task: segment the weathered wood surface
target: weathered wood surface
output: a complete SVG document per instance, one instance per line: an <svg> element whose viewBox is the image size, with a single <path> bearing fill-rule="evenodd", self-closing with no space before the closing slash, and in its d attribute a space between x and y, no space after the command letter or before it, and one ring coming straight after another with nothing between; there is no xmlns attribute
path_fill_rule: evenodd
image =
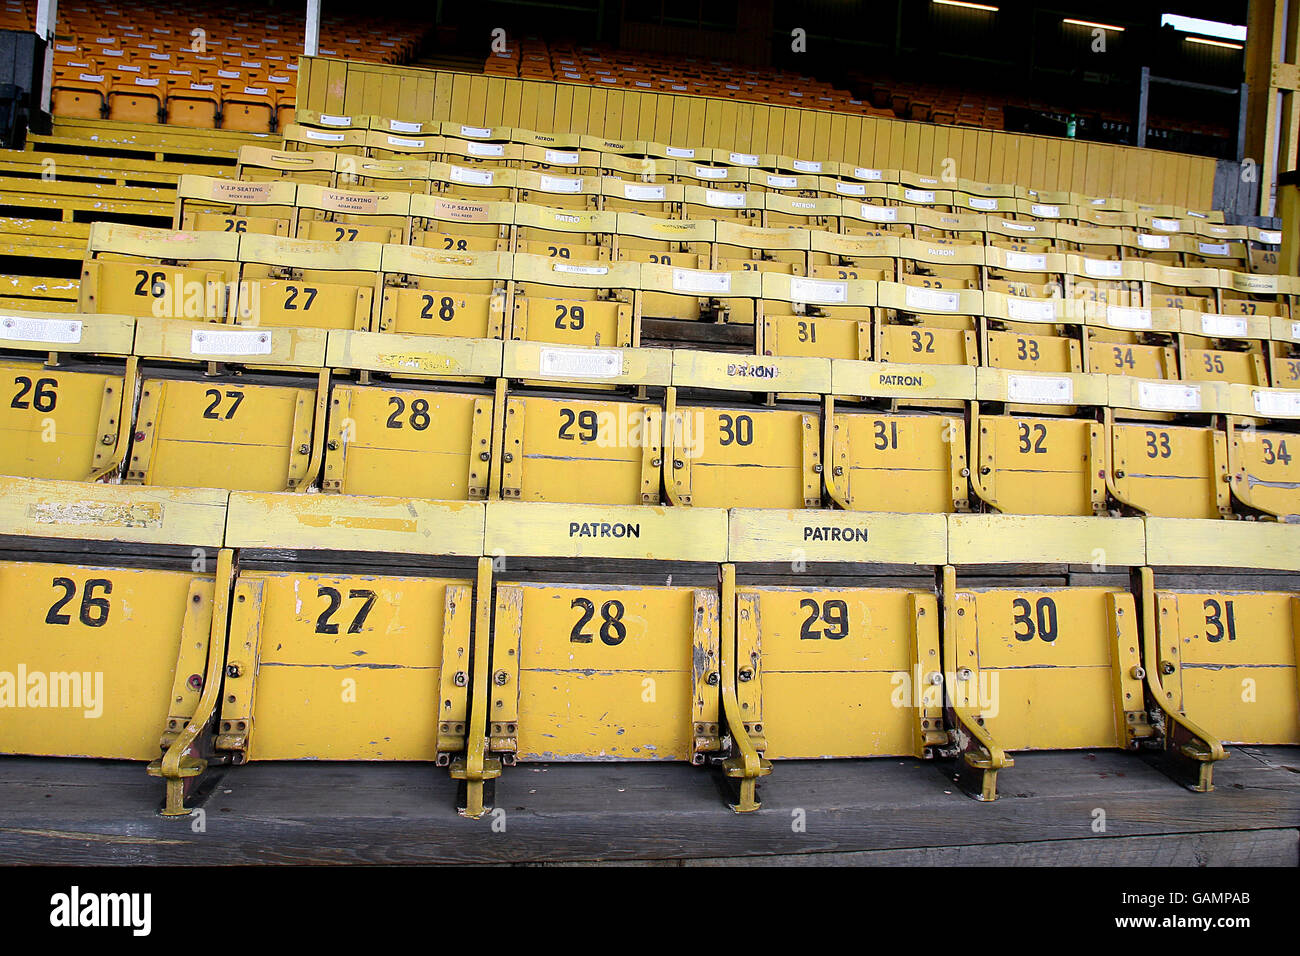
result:
<svg viewBox="0 0 1300 956"><path fill-rule="evenodd" d="M1214 794L1185 791L1137 755L1102 751L1016 754L1016 767L999 776L1000 800L983 805L960 793L935 764L909 759L780 763L762 786L763 810L743 817L726 810L716 776L707 769L679 765L583 764L508 767L496 788L496 813L472 822L454 812L456 788L445 772L426 765L311 763L252 764L225 770L205 804L205 832L194 832L192 820L158 817L161 786L136 763L0 758L0 863L416 863L471 862L521 864L597 861L804 863L1176 865L1300 864L1300 748L1242 748L1217 767ZM1105 811L1106 831L1093 832L1097 809ZM806 823L804 833L792 826L802 809Z"/></svg>

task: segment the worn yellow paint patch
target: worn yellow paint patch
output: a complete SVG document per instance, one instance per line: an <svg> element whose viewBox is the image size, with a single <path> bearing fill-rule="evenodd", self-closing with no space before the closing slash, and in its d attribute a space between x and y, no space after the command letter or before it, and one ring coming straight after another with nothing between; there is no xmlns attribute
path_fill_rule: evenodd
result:
<svg viewBox="0 0 1300 956"><path fill-rule="evenodd" d="M249 748L249 759L434 760L441 700L439 693L446 592L448 585L468 585L466 581L379 576L257 572L240 574L242 580L262 583L261 601L236 602L232 611L231 634L260 630Z"/></svg>
<svg viewBox="0 0 1300 956"><path fill-rule="evenodd" d="M192 581L212 579L182 572L14 562L0 562L0 612L7 623L0 631L0 753L75 756L145 760L159 756L158 743L166 722ZM205 628L188 638L201 645L199 659L206 654L208 634ZM200 609L211 619L211 588Z"/></svg>
<svg viewBox="0 0 1300 956"><path fill-rule="evenodd" d="M619 759L688 760L692 752L693 636L694 590L687 588L651 587L569 587L524 585L519 648L519 721L518 756L522 759L551 760Z"/></svg>

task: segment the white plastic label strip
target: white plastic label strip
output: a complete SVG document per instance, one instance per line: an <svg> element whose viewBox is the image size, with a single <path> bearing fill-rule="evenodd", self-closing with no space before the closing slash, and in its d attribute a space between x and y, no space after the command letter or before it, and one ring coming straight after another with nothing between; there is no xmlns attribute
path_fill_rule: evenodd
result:
<svg viewBox="0 0 1300 956"><path fill-rule="evenodd" d="M554 177L545 175L540 176L541 187L543 191L557 193L579 193L583 187L581 178Z"/></svg>
<svg viewBox="0 0 1300 956"><path fill-rule="evenodd" d="M609 270L609 266L576 265L557 261L553 263L553 271L574 274L601 275L608 274Z"/></svg>
<svg viewBox="0 0 1300 956"><path fill-rule="evenodd" d="M933 204L935 200L935 192L927 190L904 189L904 199L907 201L922 204Z"/></svg>
<svg viewBox="0 0 1300 956"><path fill-rule="evenodd" d="M721 168L695 166L695 173L697 178L718 180L727 178L727 169Z"/></svg>
<svg viewBox="0 0 1300 956"><path fill-rule="evenodd" d="M1140 408L1150 410L1179 411L1198 410L1201 406L1201 386L1166 383L1138 382L1138 404Z"/></svg>
<svg viewBox="0 0 1300 956"><path fill-rule="evenodd" d="M790 292L792 301L803 303L845 303L847 299L847 282L842 282L792 277L790 283Z"/></svg>
<svg viewBox="0 0 1300 956"><path fill-rule="evenodd" d="M1253 392L1254 406L1257 413L1272 416L1284 416L1289 417L1300 416L1300 392L1288 390L1268 389L1255 389Z"/></svg>
<svg viewBox="0 0 1300 956"><path fill-rule="evenodd" d="M883 176L882 170L860 167L856 167L854 173L857 178L867 180L881 180Z"/></svg>
<svg viewBox="0 0 1300 956"><path fill-rule="evenodd" d="M466 149L470 155L481 156L504 157L504 144L497 144L473 142L467 142Z"/></svg>
<svg viewBox="0 0 1300 956"><path fill-rule="evenodd" d="M729 155L730 162L736 165L753 166L758 164L758 156L750 154L731 152Z"/></svg>
<svg viewBox="0 0 1300 956"><path fill-rule="evenodd" d="M493 173L489 171L479 171L457 166L450 166L450 173L451 179L461 183L489 186L493 181Z"/></svg>
<svg viewBox="0 0 1300 956"><path fill-rule="evenodd" d="M908 309L931 311L954 312L958 310L960 302L959 295L955 292L948 292L911 286L906 286L905 303Z"/></svg>
<svg viewBox="0 0 1300 956"><path fill-rule="evenodd" d="M553 377L610 378L618 376L622 370L622 359L620 351L604 350L542 347L539 356L539 371L542 376Z"/></svg>
<svg viewBox="0 0 1300 956"><path fill-rule="evenodd" d="M795 160L791 163L794 169L801 172L814 173L821 173L823 164L819 161L813 161Z"/></svg>
<svg viewBox="0 0 1300 956"><path fill-rule="evenodd" d="M859 183L836 182L835 185L836 192L843 195L864 196L866 189L865 184Z"/></svg>
<svg viewBox="0 0 1300 956"><path fill-rule="evenodd" d="M1013 402L1023 402L1035 404L1069 404L1073 402L1073 381L1067 378L1014 375L1008 375L1007 380L1007 400Z"/></svg>
<svg viewBox="0 0 1300 956"><path fill-rule="evenodd" d="M674 291L696 293L721 293L725 294L731 292L731 275L725 272L721 273L703 272L674 268L672 283Z"/></svg>
<svg viewBox="0 0 1300 956"><path fill-rule="evenodd" d="M789 177L770 174L767 177L767 186L782 189L792 189L797 188L798 182L797 177Z"/></svg>
<svg viewBox="0 0 1300 956"><path fill-rule="evenodd" d="M1032 254L1007 251L1005 255L1006 267L1013 270L1028 271L1045 271L1047 267L1047 258L1045 254Z"/></svg>
<svg viewBox="0 0 1300 956"><path fill-rule="evenodd" d="M544 151L546 162L562 165L576 165L579 161L579 156L578 152L548 149Z"/></svg>
<svg viewBox="0 0 1300 956"><path fill-rule="evenodd" d="M65 344L75 344L81 342L83 322L76 320L49 319L14 316L0 316L0 339L13 341L36 342L53 342Z"/></svg>
<svg viewBox="0 0 1300 956"><path fill-rule="evenodd" d="M1152 218L1152 227L1165 232L1178 232L1180 228L1179 222L1174 219Z"/></svg>
<svg viewBox="0 0 1300 956"><path fill-rule="evenodd" d="M1248 322L1244 316L1240 317L1215 314L1201 314L1201 326L1203 334L1213 336L1243 336L1247 334L1248 328Z"/></svg>
<svg viewBox="0 0 1300 956"><path fill-rule="evenodd" d="M995 198L986 198L971 196L967 196L967 203L970 208L985 211L996 211L998 207L998 200Z"/></svg>
<svg viewBox="0 0 1300 956"><path fill-rule="evenodd" d="M627 182L624 187L625 198L632 200L663 200L667 197L664 185L638 185Z"/></svg>
<svg viewBox="0 0 1300 956"><path fill-rule="evenodd" d="M426 145L425 140L419 139L409 139L390 135L385 138L389 145L407 148L423 149Z"/></svg>
<svg viewBox="0 0 1300 956"><path fill-rule="evenodd" d="M1060 218L1060 207L1055 205L1037 204L1031 204L1031 214L1040 218Z"/></svg>
<svg viewBox="0 0 1300 956"><path fill-rule="evenodd" d="M861 203L861 217L865 220L879 222L896 222L898 218L898 207L881 207L869 204Z"/></svg>
<svg viewBox="0 0 1300 956"><path fill-rule="evenodd" d="M470 138L486 138L490 136L491 132L490 128L480 128L461 125L460 132L463 137Z"/></svg>
<svg viewBox="0 0 1300 956"><path fill-rule="evenodd" d="M1056 318L1053 300L1037 300L1020 297L1007 297L1007 312L1009 318L1022 321L1041 321L1052 322Z"/></svg>
<svg viewBox="0 0 1300 956"><path fill-rule="evenodd" d="M1107 306L1106 323L1111 327L1132 330L1148 330L1152 328L1152 312L1148 309L1143 309L1114 306Z"/></svg>
<svg viewBox="0 0 1300 956"><path fill-rule="evenodd" d="M1108 277L1119 277L1122 273L1122 262L1117 260L1106 260L1084 259L1085 273L1091 276Z"/></svg>
<svg viewBox="0 0 1300 956"><path fill-rule="evenodd" d="M706 203L711 207L744 208L746 204L746 194L739 191L706 190Z"/></svg>
<svg viewBox="0 0 1300 956"><path fill-rule="evenodd" d="M205 329L192 331L190 352L196 355L266 355L271 353L272 345L272 333L266 329L235 330Z"/></svg>
<svg viewBox="0 0 1300 956"><path fill-rule="evenodd" d="M1140 232L1137 236L1137 241L1140 247L1148 249L1170 249L1170 237L1166 235L1159 236Z"/></svg>
<svg viewBox="0 0 1300 956"><path fill-rule="evenodd" d="M340 142L345 139L344 134L336 134L326 133L314 130L303 130L304 135L308 139L316 141L335 142Z"/></svg>
<svg viewBox="0 0 1300 956"><path fill-rule="evenodd" d="M422 128L422 123L411 123L394 120L389 120L390 131L408 133L420 133Z"/></svg>
<svg viewBox="0 0 1300 956"><path fill-rule="evenodd" d="M695 155L695 148L680 148L669 146L665 146L665 152L669 157L687 159L693 159Z"/></svg>
<svg viewBox="0 0 1300 956"><path fill-rule="evenodd" d="M1221 243L1210 243L1202 241L1198 243L1199 254L1208 255L1225 256L1229 254L1229 243L1225 242Z"/></svg>

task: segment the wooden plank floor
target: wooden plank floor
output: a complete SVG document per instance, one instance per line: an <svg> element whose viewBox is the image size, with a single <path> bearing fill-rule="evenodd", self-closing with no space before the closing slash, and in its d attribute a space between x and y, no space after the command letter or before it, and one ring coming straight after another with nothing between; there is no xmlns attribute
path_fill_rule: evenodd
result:
<svg viewBox="0 0 1300 956"><path fill-rule="evenodd" d="M1300 748L1241 748L1216 769L1216 791L1207 795L1185 791L1137 755L1103 751L1016 754L1016 767L999 776L1003 797L994 804L981 804L960 793L941 773L940 764L903 760L780 763L762 787L763 810L743 817L727 811L713 773L684 765L575 764L508 767L496 790L497 813L472 822L455 815L455 786L444 771L425 765L302 763L253 764L225 770L205 804L204 832L194 832L194 820L159 817L160 785L136 763L0 758L0 863L488 863L653 862L668 865L744 862L819 865L835 863L1071 865L1300 865ZM1093 832L1098 808L1105 812L1106 832Z"/></svg>

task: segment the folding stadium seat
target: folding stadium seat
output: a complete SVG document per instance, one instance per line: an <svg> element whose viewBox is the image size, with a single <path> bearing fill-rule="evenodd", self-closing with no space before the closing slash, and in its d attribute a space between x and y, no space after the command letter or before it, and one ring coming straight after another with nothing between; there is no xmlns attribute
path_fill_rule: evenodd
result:
<svg viewBox="0 0 1300 956"><path fill-rule="evenodd" d="M462 199L477 202L512 202L515 198L515 188L519 171L511 168L492 168L431 162L430 167L430 178L433 192L446 198Z"/></svg>
<svg viewBox="0 0 1300 956"><path fill-rule="evenodd" d="M411 195L403 192L359 192L302 184L297 187L296 206L298 214L296 225L296 238L340 242L405 243L409 236Z"/></svg>
<svg viewBox="0 0 1300 956"><path fill-rule="evenodd" d="M1114 306L1099 307L1084 302L1085 325L1083 329L1085 367L1088 372L1130 376L1147 379L1179 379L1178 343L1183 321L1181 311L1174 309L1149 309Z"/></svg>
<svg viewBox="0 0 1300 956"><path fill-rule="evenodd" d="M520 170L517 174L517 202L577 210L593 210L597 208L600 189L599 178L542 173L529 170Z"/></svg>
<svg viewBox="0 0 1300 956"><path fill-rule="evenodd" d="M980 321L981 347L985 366L1020 371L1047 372L1084 372L1084 357L1081 327L1083 320L1083 305L1058 297L1025 297L989 291L983 294L984 314ZM990 253L1001 253L990 247ZM1064 258L1054 253L1052 258Z"/></svg>
<svg viewBox="0 0 1300 956"><path fill-rule="evenodd" d="M986 223L984 214L976 213L939 211L922 208L915 210L912 230L914 238L928 242L943 240L982 245L986 242Z"/></svg>
<svg viewBox="0 0 1300 956"><path fill-rule="evenodd" d="M1012 525L995 515L950 516L948 566L943 570L945 703L954 741L959 744L958 784L978 800L996 800L998 773L1015 765L1011 752L1037 750L1164 749L1176 741L1185 745L1176 757L1192 764L1223 758L1223 748L1180 715L1168 700L1146 695L1152 661L1143 668L1141 622L1129 582L1129 568L1140 567L1145 556L1142 522L1114 519L1034 519L1032 540L1025 541L1024 520ZM1105 573L1091 575L1090 584L1060 583L1060 579L1024 565L1095 565L1098 553L1105 556ZM987 577L986 566L1017 562L1013 585L962 585L964 575Z"/></svg>
<svg viewBox="0 0 1300 956"><path fill-rule="evenodd" d="M1065 276L1065 294L1067 299L1082 299L1101 306L1114 305L1129 307L1141 307L1147 304L1143 299L1145 264L1139 260L1095 259L1085 255L1068 254ZM1068 227L1060 227L1057 234L1063 234Z"/></svg>
<svg viewBox="0 0 1300 956"><path fill-rule="evenodd" d="M642 263L640 269L642 294L640 298L639 313L643 319L721 322L754 322L754 301L761 293L761 274L756 272L714 272L678 267L678 255L671 255L671 264Z"/></svg>
<svg viewBox="0 0 1300 956"><path fill-rule="evenodd" d="M725 354L674 350L673 387L666 393L664 479L669 499L676 506L718 507L821 508L821 417L817 405L794 403L761 406L743 401L760 387L767 396L777 391L803 395L829 392L829 360L810 358L740 357ZM680 402L680 394L702 389L742 393L724 403L701 397L702 404Z"/></svg>
<svg viewBox="0 0 1300 956"><path fill-rule="evenodd" d="M887 187L887 196L891 203L904 207L924 208L936 211L953 211L955 203L953 190L934 188L940 181L931 177L923 177L905 172L899 172L900 183L896 185L892 184Z"/></svg>
<svg viewBox="0 0 1300 956"><path fill-rule="evenodd" d="M1149 261L1144 264L1144 301L1156 307L1181 309L1206 312L1214 311L1222 281L1220 270L1214 268L1169 266Z"/></svg>
<svg viewBox="0 0 1300 956"><path fill-rule="evenodd" d="M868 235L842 235L814 230L810 234L809 273L811 277L844 280L894 281L897 275L899 249L897 237L882 234Z"/></svg>
<svg viewBox="0 0 1300 956"><path fill-rule="evenodd" d="M370 329L373 302L379 282L381 244L366 242L324 242L245 234L240 240L239 257L242 266L237 298L231 313L239 324L258 327L295 326L322 329Z"/></svg>
<svg viewBox="0 0 1300 956"><path fill-rule="evenodd" d="M137 67L135 72L114 71L109 77L108 106L108 118L112 120L137 123L157 123L162 121L167 90L163 76L145 74Z"/></svg>
<svg viewBox="0 0 1300 956"><path fill-rule="evenodd" d="M671 353L666 350L629 351L606 348L557 348L545 343L516 341L505 344L504 378L547 388L547 395L534 388L512 388L505 402L500 489L501 499L540 502L621 505L659 505L662 468L662 406L639 397L647 387L665 388L671 381Z"/></svg>
<svg viewBox="0 0 1300 956"><path fill-rule="evenodd" d="M842 204L839 200L828 197L793 197L771 192L764 200L764 214L762 224L768 228L795 227L819 230L838 233Z"/></svg>
<svg viewBox="0 0 1300 956"><path fill-rule="evenodd" d="M683 192L682 217L687 220L705 220L730 221L751 225L761 224L764 205L764 194L740 189L732 190L698 187L687 185Z"/></svg>
<svg viewBox="0 0 1300 956"><path fill-rule="evenodd" d="M366 136L366 153L371 157L382 160L397 159L422 159L426 161L433 161L445 154L443 137L435 135L413 136L378 130L369 130Z"/></svg>
<svg viewBox="0 0 1300 956"><path fill-rule="evenodd" d="M430 180L431 166L429 161L407 157L384 159L346 155L339 155L336 162L336 185L340 187L388 192L398 191L418 195L428 194L433 187Z"/></svg>
<svg viewBox="0 0 1300 956"><path fill-rule="evenodd" d="M1143 515L1195 518L1214 518L1230 516L1229 464L1226 437L1215 425L1219 416L1230 411L1229 387L1221 382L1156 382L1124 376L1109 376L1109 410L1106 414L1110 446L1106 480L1111 496L1128 509Z"/></svg>
<svg viewBox="0 0 1300 956"><path fill-rule="evenodd" d="M143 316L220 319L227 315L230 286L236 278L239 236L235 233L187 233L100 222L92 224L81 275L78 306L81 312Z"/></svg>
<svg viewBox="0 0 1300 956"><path fill-rule="evenodd" d="M497 579L492 634L489 747L506 766L543 761L677 761L700 765L722 750L720 621L715 564L726 555L726 521L723 512L704 512L688 525L682 515L658 509L561 506L568 536L540 533L536 521L559 507L536 503L492 502L485 544L490 551L511 556ZM596 558L636 561L616 586L593 579L588 570ZM537 559L548 559L545 570L521 577L513 570ZM663 584L670 559L675 584ZM645 546L646 538L660 543L653 552ZM592 528L591 537L575 537Z"/></svg>
<svg viewBox="0 0 1300 956"><path fill-rule="evenodd" d="M1300 416L1300 394L1292 390L1233 385L1230 389L1231 414L1226 417L1226 444L1232 491L1237 510L1253 516L1257 515L1292 521L1300 514L1300 449L1300 435L1296 426Z"/></svg>
<svg viewBox="0 0 1300 956"><path fill-rule="evenodd" d="M325 495L299 496L237 495L231 503L232 542L242 557L233 585L226 669L209 749L217 758L233 762L304 759L428 761L444 767L465 750L471 671L486 678L487 644L484 638L491 587L491 561L483 558L475 574L472 556L481 553L483 507L417 500ZM291 571L265 560L275 551L294 555ZM471 651L470 639L477 616L482 652ZM350 527L344 554L337 527ZM166 756L154 772L170 779ZM371 553L363 563L357 561L353 548Z"/></svg>
<svg viewBox="0 0 1300 956"><path fill-rule="evenodd" d="M511 230L516 208L514 203L458 199L441 196L412 195L411 200L411 236L413 244L445 251L508 251L511 240Z"/></svg>
<svg viewBox="0 0 1300 956"><path fill-rule="evenodd" d="M294 120L300 126L321 129L363 129L376 128L370 121L371 117L323 113L312 110L303 109L295 111ZM407 123L391 127L390 132L424 134L422 133L438 134L437 123L431 130L423 129L421 124L416 124L412 129ZM389 128L385 125L379 128Z"/></svg>
<svg viewBox="0 0 1300 956"><path fill-rule="evenodd" d="M689 221L677 219L663 219L629 213L617 213L613 257L617 260L627 260L692 269L706 268L711 263L711 247L716 235L716 223L710 220Z"/></svg>
<svg viewBox="0 0 1300 956"><path fill-rule="evenodd" d="M639 329L634 317L636 292L640 284L640 271L637 263L573 263L560 258L519 254L514 257L512 315L508 338L545 342L561 345L635 347L639 345Z"/></svg>
<svg viewBox="0 0 1300 956"><path fill-rule="evenodd" d="M215 84L184 70L176 69L169 71L166 82L164 107L168 124L205 129L215 128L220 110L220 94Z"/></svg>
<svg viewBox="0 0 1300 956"><path fill-rule="evenodd" d="M763 275L761 308L755 342L757 354L772 356L800 356L849 359L872 359L872 318L876 289L872 283L860 280L811 279L773 272Z"/></svg>
<svg viewBox="0 0 1300 956"><path fill-rule="evenodd" d="M312 485L320 465L328 380L325 358L325 332L312 329L232 328L215 324L168 319L138 318L134 353L141 359L139 401L125 483L174 487L212 487L233 490L301 490Z"/></svg>
<svg viewBox="0 0 1300 956"><path fill-rule="evenodd" d="M0 636L0 669L19 677L23 706L8 706L0 730L0 752L12 754L148 761L159 754L159 738L190 722L205 691L211 700L219 686L226 603L214 588L213 565L205 561L196 568L194 554L215 554L217 575L230 568L230 552L220 550L225 527L225 493L158 489L146 494L110 485L0 478L0 532L15 542L30 541L30 551L0 560L0 606L8 623ZM70 559L49 550L50 543L80 556Z"/></svg>
<svg viewBox="0 0 1300 956"><path fill-rule="evenodd" d="M1149 526L1148 565L1141 572L1148 682L1164 708L1178 712L1207 739L1218 738L1212 756L1223 752L1222 743L1249 745L1294 745L1300 741L1300 712L1296 665L1297 595L1295 591L1296 552L1287 528L1265 523L1241 522L1211 527L1195 523L1205 539L1180 538L1179 529L1192 521L1150 520ZM1211 763L1202 772L1182 774L1196 789L1212 790Z"/></svg>
<svg viewBox="0 0 1300 956"><path fill-rule="evenodd" d="M1108 398L1106 377L1073 373L1042 374L982 368L977 371L977 401L971 405L970 430L971 483L977 497L994 510L1007 514L1066 515L1102 515L1109 509L1106 496L1106 429L1093 410L1105 407Z"/></svg>
<svg viewBox="0 0 1300 956"><path fill-rule="evenodd" d="M1300 288L1293 277L1280 277L1274 274L1252 274L1221 270L1219 294L1219 311L1226 315L1268 316L1276 320L1289 320L1292 314L1294 297ZM1290 339L1289 334L1281 338Z"/></svg>
<svg viewBox="0 0 1300 956"><path fill-rule="evenodd" d="M982 293L962 287L954 290L932 287L937 281L941 287L945 280L910 276L900 283L882 282L878 289L875 356L878 361L909 362L920 364L978 364L977 318L983 311Z"/></svg>
<svg viewBox="0 0 1300 956"><path fill-rule="evenodd" d="M1189 266L1210 266L1245 271L1249 269L1249 258L1247 244L1247 227L1199 222L1195 222L1196 234L1188 237L1188 248L1185 264Z"/></svg>
<svg viewBox="0 0 1300 956"><path fill-rule="evenodd" d="M480 167L490 170L521 167L523 163L524 148L521 144L513 142L487 142L476 139L465 139L453 134L436 137L438 159L449 164L474 168ZM434 144L434 138L425 137L425 143Z"/></svg>
<svg viewBox="0 0 1300 956"><path fill-rule="evenodd" d="M322 130L291 123L282 130L285 150L291 152L328 150L340 153L361 156L366 155L368 130L354 128L342 128L330 131ZM264 103L248 102L248 113L236 113L236 120L251 127L264 110L269 116L270 106ZM265 130L248 128L248 132L261 132ZM228 93L223 91L223 104ZM238 128L225 125L223 118L223 128Z"/></svg>
<svg viewBox="0 0 1300 956"><path fill-rule="evenodd" d="M636 214L657 218L666 218L678 209L684 197L683 187L674 183L635 182L607 176L600 180L599 206L603 211Z"/></svg>
<svg viewBox="0 0 1300 956"><path fill-rule="evenodd" d="M239 152L235 175L239 180L256 181L272 181L282 179L320 185L332 185L335 178L336 163L340 157L329 151L282 151L253 146L241 146Z"/></svg>
<svg viewBox="0 0 1300 956"><path fill-rule="evenodd" d="M715 239L712 249L711 267L723 271L751 271L799 275L805 274L811 239L808 230L788 227L767 228L721 220L717 224Z"/></svg>
<svg viewBox="0 0 1300 956"><path fill-rule="evenodd" d="M778 512L738 510L731 512L729 560L722 568L722 641L724 713L731 736L754 752L748 768L738 755L723 764L725 773L742 784L733 810L753 810L759 803L752 783L768 772L781 774L780 760L901 756L928 757L948 740L942 724L943 692L933 565L946 559L944 519L941 515L912 516L824 513L811 520ZM838 571L840 561L859 562L863 540L873 541L873 561L889 562L889 577L870 565L856 564L853 576ZM796 581L768 570L788 566L792 553L807 561Z"/></svg>
<svg viewBox="0 0 1300 956"><path fill-rule="evenodd" d="M468 338L501 338L507 325L508 289L513 268L510 253L447 250L390 245L383 248L381 263L382 295L377 330L419 335L445 335Z"/></svg>
<svg viewBox="0 0 1300 956"><path fill-rule="evenodd" d="M844 235L869 237L889 235L911 236L913 226L916 221L917 210L910 207L888 206L873 202L861 202L854 200L844 200L841 207L841 228Z"/></svg>
<svg viewBox="0 0 1300 956"><path fill-rule="evenodd" d="M0 471L9 476L89 482L117 476L129 441L131 408L134 401L136 362L131 355L134 325L129 317L12 312L0 319L0 377L6 401L0 403Z"/></svg>
<svg viewBox="0 0 1300 956"><path fill-rule="evenodd" d="M648 156L627 156L611 152L603 151L598 152L600 174L603 179L615 179L636 184L677 185L680 190L681 183L675 183L676 161L665 158L656 158L654 144L647 144L647 151L652 154Z"/></svg>
<svg viewBox="0 0 1300 956"><path fill-rule="evenodd" d="M990 215L986 221L987 244L1011 251L1025 253L1040 253L1058 251L1057 240L1057 224L1049 221L1032 221L1016 220Z"/></svg>
<svg viewBox="0 0 1300 956"><path fill-rule="evenodd" d="M184 173L179 179L177 190L177 207L173 224L176 229L261 234L287 236L293 217L298 185L291 182L242 182Z"/></svg>
<svg viewBox="0 0 1300 956"><path fill-rule="evenodd" d="M685 186L701 189L745 191L748 181L748 171L725 165L711 165L701 161L679 160L675 168L675 180Z"/></svg>
<svg viewBox="0 0 1300 956"><path fill-rule="evenodd" d="M1129 237L1124 229L1116 227L1082 226L1065 223L1056 223L1056 246L1062 251L1080 253L1085 259L1110 260L1121 258ZM1162 241L1171 237L1133 233L1133 240L1143 250L1170 247ZM1140 239L1141 235L1148 235L1146 240Z"/></svg>
<svg viewBox="0 0 1300 956"><path fill-rule="evenodd" d="M333 334L327 359L335 374L329 405L323 491L356 495L389 496L466 501L487 498L493 455L494 422L498 421L491 384L501 372L501 344L393 333L350 332Z"/></svg>
<svg viewBox="0 0 1300 956"><path fill-rule="evenodd" d="M90 69L75 68L54 79L51 88L52 112L62 117L92 119L101 119L106 113L109 88L107 74Z"/></svg>
<svg viewBox="0 0 1300 956"><path fill-rule="evenodd" d="M1187 236L1121 230L1121 241L1123 248L1123 257L1127 259L1132 258L1165 265L1181 266L1186 260L1191 238Z"/></svg>
<svg viewBox="0 0 1300 956"><path fill-rule="evenodd" d="M1179 338L1179 364L1184 381L1224 381L1252 385L1266 385L1270 383L1266 361L1272 332L1271 320L1266 316L1228 315L1185 309L1182 313L1182 333Z"/></svg>
<svg viewBox="0 0 1300 956"><path fill-rule="evenodd" d="M777 195L811 197L816 194L818 184L816 175L804 175L760 169L750 170L748 187L750 191L765 192Z"/></svg>
<svg viewBox="0 0 1300 956"><path fill-rule="evenodd" d="M1247 227L1248 242L1247 247L1249 272L1265 274L1276 274L1279 270L1278 258L1281 244L1281 231L1253 227Z"/></svg>
<svg viewBox="0 0 1300 956"><path fill-rule="evenodd" d="M253 82L237 82L222 89L222 100L221 128L251 132L267 132L275 128L275 120L277 112L277 102L273 91L264 81L264 75L258 75ZM254 80L254 76L247 79Z"/></svg>
<svg viewBox="0 0 1300 956"><path fill-rule="evenodd" d="M967 439L963 404L974 399L976 379L973 368L938 369L924 366L836 359L832 360L832 394L823 401L826 492L831 502L844 510L904 513L937 514L969 510ZM935 413L932 408L945 406L948 410Z"/></svg>

